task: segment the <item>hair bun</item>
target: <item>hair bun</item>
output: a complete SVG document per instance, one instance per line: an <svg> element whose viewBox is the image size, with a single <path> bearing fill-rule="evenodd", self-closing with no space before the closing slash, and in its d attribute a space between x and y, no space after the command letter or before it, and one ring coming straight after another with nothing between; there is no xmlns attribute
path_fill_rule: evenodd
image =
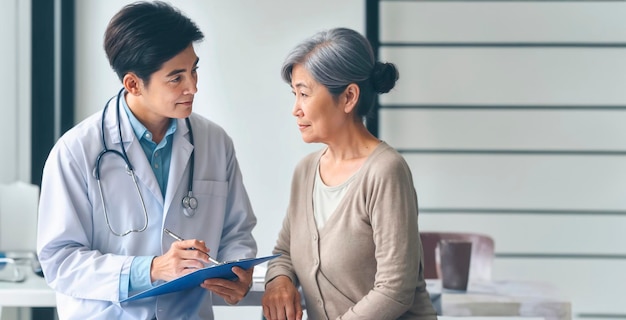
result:
<svg viewBox="0 0 626 320"><path fill-rule="evenodd" d="M370 76L371 82L374 90L378 93L387 93L394 87L396 82L399 78L399 73L397 69L393 63L384 62L376 62Z"/></svg>

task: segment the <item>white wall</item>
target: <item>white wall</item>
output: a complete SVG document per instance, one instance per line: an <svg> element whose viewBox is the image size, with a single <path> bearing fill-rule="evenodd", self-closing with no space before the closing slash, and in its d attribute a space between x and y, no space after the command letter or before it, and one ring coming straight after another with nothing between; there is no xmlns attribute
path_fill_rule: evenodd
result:
<svg viewBox="0 0 626 320"><path fill-rule="evenodd" d="M0 94L3 98L3 102L0 108L1 115L0 120L0 145L3 155L0 159L0 183L4 184L16 181L30 182L30 156L31 124L30 119L31 111L30 104L31 86L30 21L30 1L10 0L0 0L0 19L2 23L0 29L0 42L3 46L0 50L0 59L3 63L3 74L0 78ZM3 319L14 319L30 315L29 310L5 307L2 311ZM6 223L0 223L0 234L6 234L16 229L14 225ZM0 222L12 220L5 217L0 217ZM0 250L4 247L4 243L0 242Z"/></svg>
<svg viewBox="0 0 626 320"><path fill-rule="evenodd" d="M430 231L463 231L490 234L495 240L494 278L549 282L553 284L572 302L572 316L579 319L609 318L626 319L624 291L626 260L626 160L626 89L626 3L611 1L383 1L381 5L381 33L383 43L407 43L413 46L383 46L380 57L397 63L402 77L392 94L381 97L380 137L402 151L413 172L420 204L420 229Z"/></svg>
<svg viewBox="0 0 626 320"><path fill-rule="evenodd" d="M283 0L261 1L253 0L221 1L169 1L178 7L197 23L205 35L205 40L195 48L200 60L198 91L193 110L221 124L233 138L244 179L259 222L254 232L259 248L259 255L269 254L273 247L286 209L292 171L299 159L309 152L318 149L321 145L307 145L302 141L291 111L293 100L290 87L282 81L279 73L282 62L289 50L303 39L322 29L344 26L364 32L364 0L343 0L297 1ZM76 48L76 122L101 109L109 97L116 93L120 86L119 81L109 66L102 45L104 31L109 20L129 0L76 1ZM260 316L260 308L225 308L218 308L218 312L248 312L251 316L217 314L218 319L253 319Z"/></svg>
<svg viewBox="0 0 626 320"><path fill-rule="evenodd" d="M291 112L293 98L290 87L282 81L279 74L282 61L290 49L306 37L321 29L342 26L364 31L364 6L361 0L339 1L328 0L296 3L288 0L248 1L170 1L197 23L205 35L205 40L197 45L196 51L200 58L198 91L193 110L221 124L233 138L246 185L259 221L255 233L259 246L259 254L267 254L271 251L286 207L292 170L298 160L311 150L319 149L320 145L307 145L302 141ZM119 81L107 62L102 43L104 30L111 16L129 1L77 1L76 42L76 122L102 109L107 99L116 93L120 86Z"/></svg>
<svg viewBox="0 0 626 320"><path fill-rule="evenodd" d="M387 42L470 44L462 46L383 47L381 57L398 64L402 76L397 88L382 98L380 137L398 148L418 150L404 154L414 173L422 213L420 220L422 230L476 231L491 234L496 241L495 279L541 280L556 283L573 302L574 315L625 314L626 310L619 302L621 291L610 283L624 283L624 248L625 208L626 171L622 155L597 153L604 151L623 151L625 109L607 109L626 105L624 48L515 46L489 47L470 45L474 43L569 43L626 42L624 23L626 5L618 2L568 1L550 2L504 1L383 1L381 5L381 38ZM255 233L261 255L271 252L286 206L292 169L301 156L321 146L303 144L291 115L292 97L289 87L280 80L279 69L285 54L299 41L324 27L347 26L364 31L364 0L299 2L283 0L263 1L172 1L197 22L207 37L196 49L200 57L200 79L195 111L223 125L234 139L246 185L259 220ZM77 121L101 109L106 100L118 90L119 82L109 67L102 48L102 35L109 19L126 1L77 1ZM216 308L218 319L257 318L261 308ZM393 108L399 105L419 107L413 109Z"/></svg>
<svg viewBox="0 0 626 320"><path fill-rule="evenodd" d="M0 121L0 136L7 137L13 137L17 135L16 127L17 111L16 105L18 100L17 90L18 86L15 80L18 74L17 65L17 52L13 50L0 50L0 58L4 61L9 61L4 65L8 68L8 77L0 77L0 94L4 97L5 107L2 108L3 116ZM3 28L0 28L0 40L4 43L13 44L17 43L17 21L15 13L17 12L17 5L16 1L5 1L3 4L3 10L0 10L0 18L3 23ZM2 157L2 167L7 167L8 170L0 170L0 182L11 182L14 178L14 170L17 166L16 161L16 157ZM16 143L16 139L0 139L0 148L3 150L10 150L10 155L16 155L17 148Z"/></svg>
<svg viewBox="0 0 626 320"><path fill-rule="evenodd" d="M605 107L625 105L626 62L623 48L489 48L424 46L417 48L382 49L382 56L398 64L402 75L397 90L383 98L383 106L405 104L462 106L458 108L382 109L381 114L381 137L399 148L423 150L405 155L414 172L423 213L420 218L423 230L464 230L491 233L496 239L496 251L506 256L496 259L495 276L504 278L537 279L557 282L573 299L574 314L625 314L620 283L624 283L624 253L624 196L626 176L623 155L598 154L593 151L624 151L624 109L609 109ZM201 59L199 90L194 110L223 125L234 139L246 185L259 220L255 233L261 255L271 252L286 206L292 168L301 157L320 146L303 144L291 115L292 95L278 75L283 57L297 42L323 28L345 26L364 31L364 0L287 1L222 0L190 1L171 1L197 22L207 37L196 49ZM625 4L611 1L512 1L440 1L388 2L382 6L382 40L430 43L513 42L626 42ZM0 82L4 102L0 122L0 135L17 139L1 139L0 149L16 157L3 157L0 169L0 182L30 179L30 1L2 0L0 40L17 50L0 50L6 71ZM102 48L103 32L111 16L129 1L115 0L76 1L76 82L77 122L102 108L104 102L119 89L119 82L109 67ZM257 319L259 308L217 308L217 319ZM515 154L510 151L574 151L580 154ZM584 109L540 108L541 106L588 106ZM423 151L437 149L461 151L448 154ZM536 107L528 109L508 109L517 105ZM510 212L498 215L499 208Z"/></svg>
<svg viewBox="0 0 626 320"><path fill-rule="evenodd" d="M0 183L6 183L18 180L30 182L30 72L30 1L4 0L0 3L0 20L2 24L0 31L0 42L4 45L0 53L0 61L3 61L3 75L0 79L0 94L3 98L3 103L1 107L2 115L0 119L0 136L6 137L0 140L0 148L4 154L0 161Z"/></svg>

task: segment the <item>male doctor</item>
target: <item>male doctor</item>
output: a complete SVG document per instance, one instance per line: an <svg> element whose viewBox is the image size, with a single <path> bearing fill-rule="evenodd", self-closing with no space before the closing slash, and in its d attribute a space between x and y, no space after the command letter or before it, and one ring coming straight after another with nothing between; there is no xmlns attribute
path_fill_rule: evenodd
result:
<svg viewBox="0 0 626 320"><path fill-rule="evenodd" d="M161 2L138 2L126 6L112 18L105 32L104 47L111 66L122 81L123 89L109 101L103 110L81 122L61 137L50 153L43 172L39 214L37 251L47 283L56 291L57 307L59 319L213 319L211 296L213 292L232 305L247 295L252 279L252 270L232 268L238 278L232 281L218 279L206 280L201 286L181 292L119 303L128 296L210 264L206 252L219 261L256 257L256 244L251 232L256 222L242 179L231 138L216 124L192 112L197 80L198 59L193 44L203 39L203 34L191 20L169 5ZM163 232L165 227L186 240L177 241Z"/></svg>

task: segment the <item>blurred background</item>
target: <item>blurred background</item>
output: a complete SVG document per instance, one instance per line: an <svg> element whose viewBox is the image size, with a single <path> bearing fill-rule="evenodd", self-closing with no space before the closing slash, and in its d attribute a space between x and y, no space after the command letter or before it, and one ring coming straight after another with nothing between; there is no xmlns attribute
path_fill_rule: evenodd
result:
<svg viewBox="0 0 626 320"><path fill-rule="evenodd" d="M323 146L303 143L291 113L293 101L290 87L281 81L279 73L283 59L293 46L319 30L335 27L351 27L368 36L381 60L396 63L401 73L397 88L380 98L378 114L368 121L368 128L403 154L412 170L420 204L420 231L482 232L494 238L496 252L492 278L552 282L571 302L574 319L626 319L626 299L622 288L626 285L626 146L626 5L621 1L416 1L326 0L308 1L202 0L170 0L199 25L206 39L195 47L200 58L199 81L194 110L223 126L233 139L247 189L258 220L255 234L261 255L270 254L285 213L292 170L303 156ZM53 143L65 130L100 109L121 85L109 66L102 47L104 29L112 16L130 0L0 0L2 59L5 71L0 84L5 101L0 119L0 145L5 156L1 157L0 183L19 181L40 183L42 166ZM216 307L216 319L258 319L261 307ZM12 317L5 309L3 319Z"/></svg>

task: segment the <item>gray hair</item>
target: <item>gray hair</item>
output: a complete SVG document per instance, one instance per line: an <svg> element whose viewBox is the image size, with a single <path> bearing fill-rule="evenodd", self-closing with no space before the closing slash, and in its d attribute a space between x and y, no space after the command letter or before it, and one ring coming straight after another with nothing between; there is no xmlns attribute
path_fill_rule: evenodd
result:
<svg viewBox="0 0 626 320"><path fill-rule="evenodd" d="M394 64L375 61L373 50L368 40L356 31L345 28L336 28L317 33L297 46L289 53L282 66L281 75L284 81L291 85L293 67L297 64L301 64L312 76L317 82L325 86L334 97L338 97L346 88L349 84L354 83L358 85L361 93L356 107L357 115L362 117L368 115L378 94L389 92L394 86L400 76Z"/></svg>

